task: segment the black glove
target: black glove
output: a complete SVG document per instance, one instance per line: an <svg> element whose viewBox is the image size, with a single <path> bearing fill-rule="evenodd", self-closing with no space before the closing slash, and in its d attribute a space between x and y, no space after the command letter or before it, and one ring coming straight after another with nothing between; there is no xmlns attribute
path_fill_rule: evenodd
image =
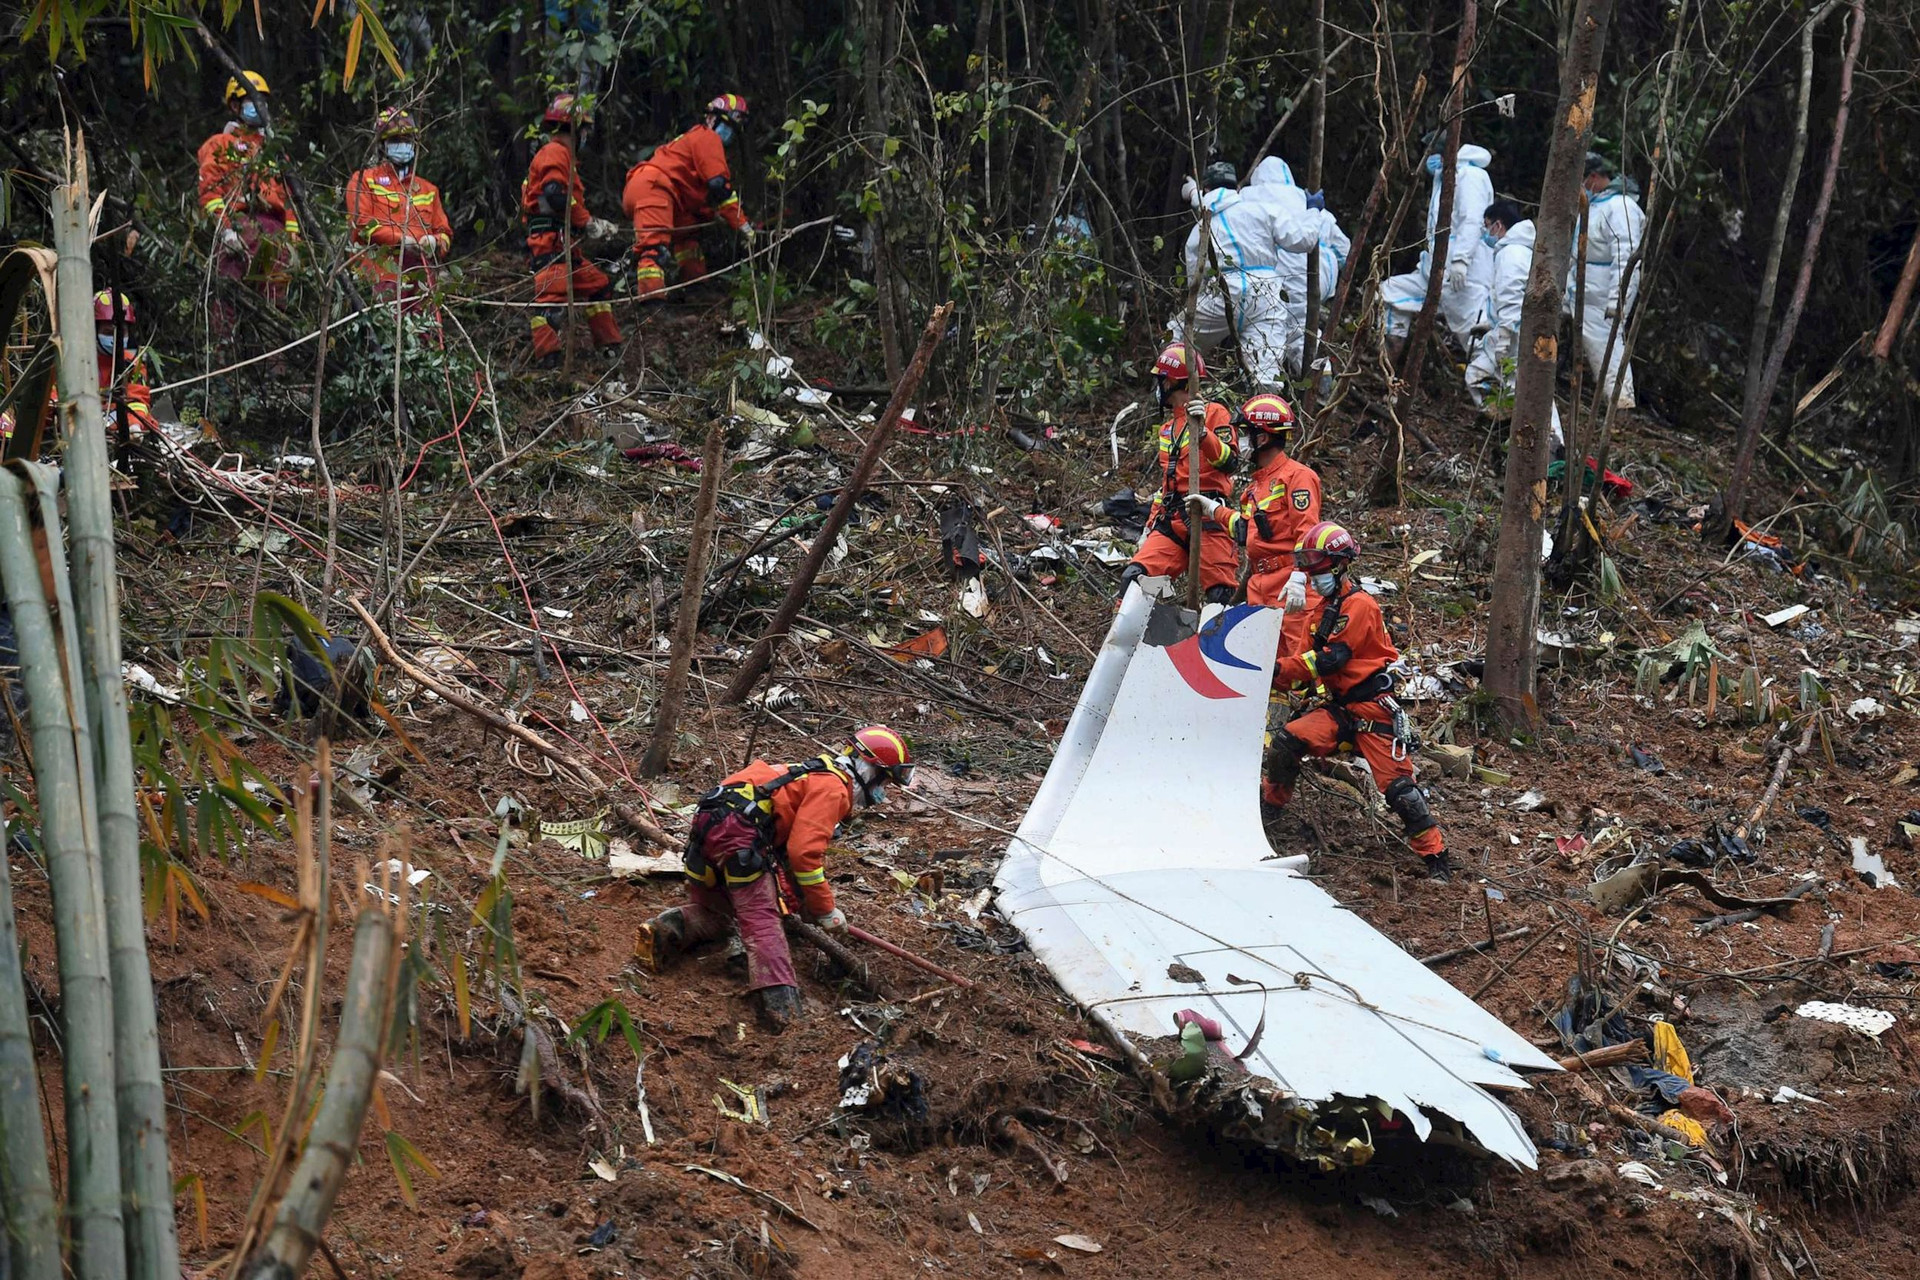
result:
<svg viewBox="0 0 1920 1280"><path fill-rule="evenodd" d="M1319 648L1316 663L1316 673L1327 674L1337 671L1349 662L1352 656L1350 646L1344 642L1334 641Z"/></svg>
<svg viewBox="0 0 1920 1280"><path fill-rule="evenodd" d="M549 181L541 187L539 199L542 210L550 215L559 216L567 211L567 189L560 181Z"/></svg>

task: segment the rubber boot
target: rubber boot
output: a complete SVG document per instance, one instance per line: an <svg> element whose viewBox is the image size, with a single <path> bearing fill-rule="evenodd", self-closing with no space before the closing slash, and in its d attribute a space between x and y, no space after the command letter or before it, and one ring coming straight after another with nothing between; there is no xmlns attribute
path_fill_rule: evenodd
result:
<svg viewBox="0 0 1920 1280"><path fill-rule="evenodd" d="M803 1012L799 987L783 985L761 988L755 993L758 1000L760 1020L767 1029L776 1032L783 1031L801 1019Z"/></svg>
<svg viewBox="0 0 1920 1280"><path fill-rule="evenodd" d="M658 973L672 957L684 949L685 931L684 916L679 908L671 908L641 925L636 936L634 952L636 959L651 972Z"/></svg>
<svg viewBox="0 0 1920 1280"><path fill-rule="evenodd" d="M1450 860L1447 851L1443 849L1438 853L1424 856L1423 860L1429 880L1444 883L1450 882L1451 878Z"/></svg>

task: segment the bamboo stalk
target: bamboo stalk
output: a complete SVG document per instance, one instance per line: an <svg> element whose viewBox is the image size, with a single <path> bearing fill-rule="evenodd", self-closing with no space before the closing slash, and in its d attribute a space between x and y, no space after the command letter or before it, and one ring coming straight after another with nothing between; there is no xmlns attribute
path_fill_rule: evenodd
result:
<svg viewBox="0 0 1920 1280"><path fill-rule="evenodd" d="M70 684L63 673L78 670L65 638L56 629L43 584L41 561L46 556L55 588L65 587L65 564L57 535L40 541L30 522L26 486L13 470L0 472L0 570L15 622L22 679L29 699L36 793L40 805L41 841L52 891L65 1049L62 1059L68 1160L67 1206L71 1224L73 1273L89 1280L118 1280L126 1275L115 1093L113 1010L98 839L93 816L94 794L93 762L86 725L84 688ZM93 430L99 430L97 386L93 396ZM71 617L70 603L62 599L61 617Z"/></svg>
<svg viewBox="0 0 1920 1280"><path fill-rule="evenodd" d="M64 474L71 558L70 571L95 775L101 883L112 994L115 1096L129 1273L143 1280L172 1280L180 1274L155 1007L146 943L140 860L140 838L122 657L109 460L99 404L95 358L80 337L93 331L93 279L89 256L87 175L84 145L77 146L74 181L55 194L55 241L59 250L58 305L68 420ZM33 472L48 530L56 527L55 474L50 470Z"/></svg>
<svg viewBox="0 0 1920 1280"><path fill-rule="evenodd" d="M339 1033L321 1101L304 1151L263 1245L240 1271L245 1280L294 1280L303 1275L321 1241L329 1216L357 1149L361 1129L382 1062L395 954L395 923L385 904L363 901L357 920Z"/></svg>
<svg viewBox="0 0 1920 1280"><path fill-rule="evenodd" d="M26 1006L14 917L9 864L0 852L0 1153L0 1215L4 1222L9 1273L20 1280L62 1280L58 1225L36 1080L30 1022ZM0 850L6 849L8 837L4 819L0 816Z"/></svg>
<svg viewBox="0 0 1920 1280"><path fill-rule="evenodd" d="M702 461L703 469L685 567L681 599L675 621L669 670L656 707L654 735L641 765L642 776L658 775L667 765L671 757L678 717L686 692L698 630L707 563L713 539L716 507L724 455L725 427L723 419L716 419L709 429Z"/></svg>

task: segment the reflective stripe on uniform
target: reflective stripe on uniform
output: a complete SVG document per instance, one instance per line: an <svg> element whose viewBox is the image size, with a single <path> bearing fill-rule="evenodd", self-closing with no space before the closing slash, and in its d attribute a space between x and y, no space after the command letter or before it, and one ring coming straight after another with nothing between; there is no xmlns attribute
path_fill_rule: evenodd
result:
<svg viewBox="0 0 1920 1280"><path fill-rule="evenodd" d="M824 867L809 871L796 871L793 876L797 884L801 886L809 886L822 883L826 880L826 873Z"/></svg>

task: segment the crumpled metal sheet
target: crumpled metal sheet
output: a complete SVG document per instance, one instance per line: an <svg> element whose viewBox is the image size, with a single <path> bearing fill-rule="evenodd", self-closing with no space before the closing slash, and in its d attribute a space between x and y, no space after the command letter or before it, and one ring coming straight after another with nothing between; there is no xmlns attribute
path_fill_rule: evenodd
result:
<svg viewBox="0 0 1920 1280"><path fill-rule="evenodd" d="M1139 1043L1175 1035L1174 1012L1189 1007L1220 1023L1229 1055L1242 1052L1264 1015L1265 1033L1244 1063L1252 1078L1214 1069L1186 1091L1190 1104L1209 1108L1227 1131L1323 1164L1362 1164L1381 1125L1403 1123L1424 1140L1440 1128L1516 1165L1533 1167L1536 1151L1516 1117L1487 1090L1526 1088L1516 1069L1556 1070L1554 1062L1300 874L1304 858L1274 859L1257 815L1258 768L1281 614L1252 606L1208 610L1199 634L1181 639L1174 606L1151 600L1164 581L1149 579L1123 602L1050 769L998 873L999 909L1018 927L1067 993ZM1199 983L1169 978L1170 964L1199 973Z"/></svg>

